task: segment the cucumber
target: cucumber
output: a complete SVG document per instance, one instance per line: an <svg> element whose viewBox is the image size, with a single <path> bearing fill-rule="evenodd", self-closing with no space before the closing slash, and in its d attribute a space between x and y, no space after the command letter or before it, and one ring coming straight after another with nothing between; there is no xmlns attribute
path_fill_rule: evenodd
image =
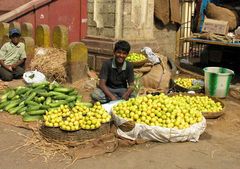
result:
<svg viewBox="0 0 240 169"><path fill-rule="evenodd" d="M66 100L62 100L57 102L51 103L48 105L51 107L59 107L61 105L67 104L67 101Z"/></svg>
<svg viewBox="0 0 240 169"><path fill-rule="evenodd" d="M10 109L9 112L11 114L16 114L18 110L19 110L25 106L23 105L16 107Z"/></svg>
<svg viewBox="0 0 240 169"><path fill-rule="evenodd" d="M23 121L25 122L29 122L41 120L43 119L43 116L41 115L36 115L32 116L26 113L23 115Z"/></svg>
<svg viewBox="0 0 240 169"><path fill-rule="evenodd" d="M10 102L5 108L6 111L8 111L12 108L16 107L21 101L22 100L14 100Z"/></svg>
<svg viewBox="0 0 240 169"><path fill-rule="evenodd" d="M62 94L61 95L59 94L60 95L56 95L55 94L54 99L60 100L58 99L67 99L68 97L68 95Z"/></svg>
<svg viewBox="0 0 240 169"><path fill-rule="evenodd" d="M35 110L27 112L29 115L41 115L45 114L46 110Z"/></svg>
<svg viewBox="0 0 240 169"><path fill-rule="evenodd" d="M25 105L25 101L22 101L19 105L19 106L24 105Z"/></svg>
<svg viewBox="0 0 240 169"><path fill-rule="evenodd" d="M57 87L61 87L59 86L61 85L55 82L52 82L49 86L49 90L52 90Z"/></svg>
<svg viewBox="0 0 240 169"><path fill-rule="evenodd" d="M68 95L72 96L73 95L78 95L78 91L74 90L71 92L70 91Z"/></svg>
<svg viewBox="0 0 240 169"><path fill-rule="evenodd" d="M25 101L25 103L29 106L38 106L39 104L39 103L32 101Z"/></svg>
<svg viewBox="0 0 240 169"><path fill-rule="evenodd" d="M44 84L45 86L49 84L49 82L45 81L46 82L36 83L32 84L31 86L32 88L36 88L40 86L42 87Z"/></svg>
<svg viewBox="0 0 240 169"><path fill-rule="evenodd" d="M46 97L52 96L52 94L48 92L44 92L42 93L38 93L38 95Z"/></svg>
<svg viewBox="0 0 240 169"><path fill-rule="evenodd" d="M16 92L13 90L11 90L8 95L7 98L10 99L11 99L15 96Z"/></svg>
<svg viewBox="0 0 240 169"><path fill-rule="evenodd" d="M4 101L6 102L2 102L0 105L0 109L2 109L6 107L7 105L11 103L11 101Z"/></svg>
<svg viewBox="0 0 240 169"><path fill-rule="evenodd" d="M66 94L63 93L54 91L50 91L49 94L52 96L62 96Z"/></svg>
<svg viewBox="0 0 240 169"><path fill-rule="evenodd" d="M19 95L25 94L28 90L31 90L29 88L25 87L20 87L22 88L18 88L16 91L16 94Z"/></svg>
<svg viewBox="0 0 240 169"><path fill-rule="evenodd" d="M37 93L36 92L32 92L27 98L26 101L30 101L35 97Z"/></svg>
<svg viewBox="0 0 240 169"><path fill-rule="evenodd" d="M48 105L52 102L52 101L51 97L47 97L45 104Z"/></svg>
<svg viewBox="0 0 240 169"><path fill-rule="evenodd" d="M24 95L26 97L28 97L31 93L33 89L29 89Z"/></svg>
<svg viewBox="0 0 240 169"><path fill-rule="evenodd" d="M6 100L7 99L9 94L11 91L6 92L4 95L1 96L1 101L4 100Z"/></svg>
<svg viewBox="0 0 240 169"><path fill-rule="evenodd" d="M47 109L45 110L49 109L49 106L48 105L41 105L41 109Z"/></svg>
<svg viewBox="0 0 240 169"><path fill-rule="evenodd" d="M23 107L17 111L17 114L23 114L21 113L26 112L27 108L28 107Z"/></svg>
<svg viewBox="0 0 240 169"><path fill-rule="evenodd" d="M34 89L43 89L48 85L44 84L42 84L38 86Z"/></svg>
<svg viewBox="0 0 240 169"><path fill-rule="evenodd" d="M66 99L67 102L71 102L76 100L78 98L75 96L68 96Z"/></svg>
<svg viewBox="0 0 240 169"><path fill-rule="evenodd" d="M38 105L34 106L28 107L26 111L32 111L39 110L41 107L41 105Z"/></svg>
<svg viewBox="0 0 240 169"><path fill-rule="evenodd" d="M13 100L19 99L21 97L19 95L15 95L12 99Z"/></svg>
<svg viewBox="0 0 240 169"><path fill-rule="evenodd" d="M66 93L71 92L75 89L71 88L59 87L55 88L54 89L55 92Z"/></svg>

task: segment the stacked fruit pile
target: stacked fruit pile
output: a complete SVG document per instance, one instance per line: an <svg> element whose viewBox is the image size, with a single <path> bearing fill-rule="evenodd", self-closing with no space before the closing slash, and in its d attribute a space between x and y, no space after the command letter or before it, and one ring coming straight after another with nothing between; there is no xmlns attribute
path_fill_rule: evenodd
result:
<svg viewBox="0 0 240 169"><path fill-rule="evenodd" d="M45 126L52 127L59 127L63 130L70 131L74 131L82 129L88 129L86 130L92 129L90 130L99 128L102 124L110 121L111 117L102 106L98 101L92 108L90 103L86 103L76 102L76 107L75 105L72 109L67 105L61 105L58 109L54 109L49 111L44 116L45 123L44 121Z"/></svg>
<svg viewBox="0 0 240 169"><path fill-rule="evenodd" d="M215 102L210 98L206 96L189 96L179 95L171 97L163 94L155 96L151 95L136 97L138 98L133 98L128 101L120 103L113 108L113 113L125 119L136 122L142 124L146 124L152 126L159 126L167 128L176 128L181 129L188 128L189 126L202 121L203 120L203 116L201 112L215 112L223 110L220 102Z"/></svg>
<svg viewBox="0 0 240 169"><path fill-rule="evenodd" d="M131 53L127 56L126 60L130 62L140 62L146 60L146 58L143 54L137 53Z"/></svg>

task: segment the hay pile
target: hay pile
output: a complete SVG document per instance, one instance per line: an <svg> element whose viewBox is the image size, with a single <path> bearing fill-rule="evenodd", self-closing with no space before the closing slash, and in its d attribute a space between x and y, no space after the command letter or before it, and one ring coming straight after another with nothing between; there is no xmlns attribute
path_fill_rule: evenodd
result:
<svg viewBox="0 0 240 169"><path fill-rule="evenodd" d="M31 70L37 70L41 72L46 76L49 81L54 81L54 80L60 83L62 83L66 82L67 78L66 67L66 51L60 49L52 48L36 48L35 51L35 55L33 59L31 60L30 67Z"/></svg>

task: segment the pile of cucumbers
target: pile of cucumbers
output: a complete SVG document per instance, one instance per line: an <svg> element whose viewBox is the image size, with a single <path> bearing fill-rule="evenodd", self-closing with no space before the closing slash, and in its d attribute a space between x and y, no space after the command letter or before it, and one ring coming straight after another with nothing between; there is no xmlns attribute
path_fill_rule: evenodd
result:
<svg viewBox="0 0 240 169"><path fill-rule="evenodd" d="M26 86L21 86L14 89L7 89L1 97L0 110L8 112L11 114L18 114L23 116L23 121L32 121L41 120L46 111L60 107L60 105L68 105L71 107L75 106L76 101L81 101L82 96L78 94L78 91L73 88L64 87L57 83L53 82L54 83L46 82L41 82L43 83L38 83Z"/></svg>

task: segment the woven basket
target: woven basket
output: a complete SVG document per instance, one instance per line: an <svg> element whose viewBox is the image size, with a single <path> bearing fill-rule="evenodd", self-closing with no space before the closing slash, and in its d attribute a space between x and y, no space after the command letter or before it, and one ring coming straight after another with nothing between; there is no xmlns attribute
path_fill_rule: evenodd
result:
<svg viewBox="0 0 240 169"><path fill-rule="evenodd" d="M81 130L83 129L76 131L64 131L59 128L55 128L43 126L41 126L40 131L41 134L48 139L50 139L58 141L83 141L93 139L102 136L102 135L110 133L110 122L102 124L100 128L93 130Z"/></svg>
<svg viewBox="0 0 240 169"><path fill-rule="evenodd" d="M204 87L203 87L200 89L191 89L185 88L181 86L179 86L179 85L175 83L175 80L181 77L182 78L192 78L199 79L197 78L192 76L186 75L182 76L184 75L177 75L173 77L172 77L170 81L170 85L174 90L176 92L185 92L194 91L196 93L204 93Z"/></svg>
<svg viewBox="0 0 240 169"><path fill-rule="evenodd" d="M221 110L223 111L217 112L202 112L203 116L207 119L214 119L219 117L223 115L225 110L225 106L223 102L218 99L214 97L208 96L210 98L216 102L220 102L221 105L223 109ZM206 96L203 94L199 94L201 93L196 94L180 93L170 93L169 96L173 96L181 94L183 95L190 96Z"/></svg>
<svg viewBox="0 0 240 169"><path fill-rule="evenodd" d="M148 62L148 59L143 60L138 62L130 62L132 63L134 68L141 67L146 63Z"/></svg>

